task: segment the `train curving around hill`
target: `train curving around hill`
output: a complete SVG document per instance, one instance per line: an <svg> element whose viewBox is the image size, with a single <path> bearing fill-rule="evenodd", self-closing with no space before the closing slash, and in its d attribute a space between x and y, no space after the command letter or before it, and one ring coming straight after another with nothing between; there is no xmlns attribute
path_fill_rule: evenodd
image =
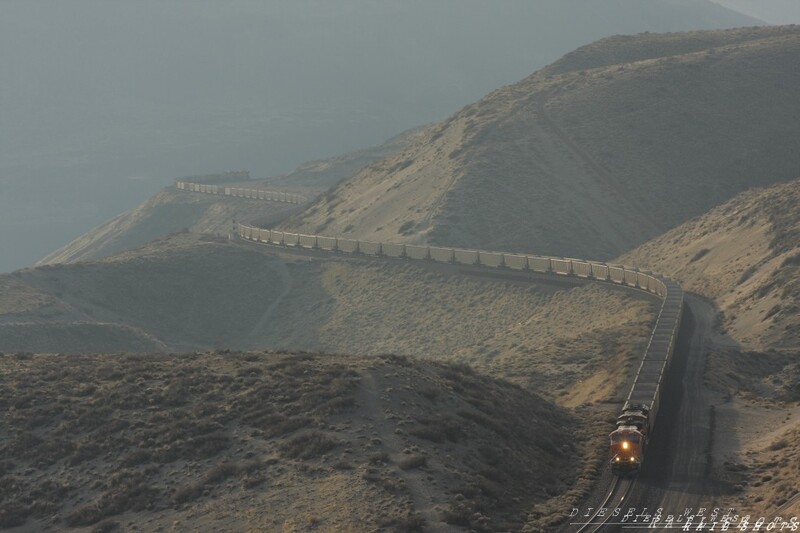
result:
<svg viewBox="0 0 800 533"><path fill-rule="evenodd" d="M274 245L322 250L330 252L414 259L468 265L477 265L538 273L580 277L620 285L648 292L661 297L662 305L645 354L635 376L633 384L616 423L616 428L610 435L611 471L621 477L638 473L643 463L647 444L654 427L665 379L674 352L677 334L682 314L683 292L677 283L654 274L623 266L577 259L482 251L466 249L379 242L277 231L245 225L238 225L238 237L245 240Z"/></svg>
<svg viewBox="0 0 800 533"><path fill-rule="evenodd" d="M237 224L234 235L240 239L269 245L319 250L334 253L409 259L522 271L580 278L613 284L650 293L661 298L661 307L644 355L634 378L633 384L616 422L616 429L610 433L610 462L612 472L620 477L633 476L641 470L659 409L666 377L674 351L683 310L683 291L676 282L653 273L625 266L579 259L396 243L380 242L270 230L245 224ZM289 193L229 188L182 182L177 182L177 188L188 191L303 204L307 198Z"/></svg>

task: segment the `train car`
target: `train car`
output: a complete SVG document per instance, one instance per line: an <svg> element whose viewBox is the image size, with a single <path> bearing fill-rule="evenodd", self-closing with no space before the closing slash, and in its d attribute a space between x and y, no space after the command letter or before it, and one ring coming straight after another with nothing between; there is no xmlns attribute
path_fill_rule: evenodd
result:
<svg viewBox="0 0 800 533"><path fill-rule="evenodd" d="M616 421L616 429L610 433L610 461L612 473L622 477L636 475L641 469L646 455L646 451L659 409L661 396L674 351L679 326L682 314L683 294L679 285L669 280L662 280L666 292L655 328L651 335L646 352L635 377L634 382L621 412Z"/></svg>

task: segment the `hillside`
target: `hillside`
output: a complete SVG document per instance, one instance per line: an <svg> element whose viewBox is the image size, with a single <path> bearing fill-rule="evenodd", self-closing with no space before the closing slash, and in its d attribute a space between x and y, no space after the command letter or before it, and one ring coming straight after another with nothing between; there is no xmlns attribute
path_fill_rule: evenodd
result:
<svg viewBox="0 0 800 533"><path fill-rule="evenodd" d="M216 234L226 236L230 233L233 220L260 221L267 224L276 222L298 209L296 205L186 192L167 187L134 209L128 211L101 225L48 255L35 264L42 265L93 260L104 258L142 245L150 241L181 231Z"/></svg>
<svg viewBox="0 0 800 533"><path fill-rule="evenodd" d="M800 341L800 208L800 179L788 183L742 193L730 201L674 229L619 258L621 262L647 268L656 268L680 281L685 290L698 293L714 301L723 313L721 327L747 350L780 350L797 351Z"/></svg>
<svg viewBox="0 0 800 533"><path fill-rule="evenodd" d="M439 0L435 2L365 2L361 0L316 3L311 10L306 2L286 2L277 10L272 2L237 1L225 8L173 5L151 0L128 3L75 0L43 9L30 2L3 2L4 15L0 20L0 69L6 81L0 106L4 126L0 132L0 272L29 266L53 250L153 195L171 177L228 168L247 168L257 177L285 173L303 162L368 147L402 131L446 117L500 85L515 81L580 45L605 36L650 31L681 31L754 25L763 23L705 0L548 0L506 2L502 9L482 0Z"/></svg>
<svg viewBox="0 0 800 533"><path fill-rule="evenodd" d="M6 290L0 293L0 330L15 331L22 327L38 334L28 337L0 335L0 351L101 352L105 344L93 347L94 337L74 331L74 340L66 343L64 335L50 338L49 330L69 330L90 323L130 328L173 351L231 349L284 349L372 355L389 353L470 364L492 374L541 391L569 406L615 397L623 385L618 374L631 372L631 359L641 355L654 318L655 300L645 296L592 284L535 283L513 278L494 280L467 272L457 275L446 265L322 255L218 241L214 238L183 233L101 261L26 269L0 278ZM130 345L125 351L149 351L148 344ZM574 388L575 380L590 380L594 387Z"/></svg>
<svg viewBox="0 0 800 533"><path fill-rule="evenodd" d="M161 355L28 356L0 357L0 374L6 376L0 395L4 429L0 443L0 528L23 526L27 532L90 526L92 531L148 530L373 531L445 530L449 526L480 531L516 531L545 519L535 506L552 505L560 519L587 449L576 416L521 388L476 374L465 367L421 362L394 356L367 358L227 352Z"/></svg>
<svg viewBox="0 0 800 533"><path fill-rule="evenodd" d="M284 223L284 227L310 232L347 235L382 240L399 240L607 259L632 248L736 195L748 187L793 179L800 164L798 106L795 88L800 85L800 28L790 26L608 38L579 49L520 82L500 89L423 132L420 139L399 155L374 164L338 186L303 213Z"/></svg>
<svg viewBox="0 0 800 533"><path fill-rule="evenodd" d="M712 301L717 310L716 330L708 341L705 378L716 429L711 453L715 463L714 476L726 487L717 503L772 517L800 489L797 485L798 433L800 429L800 211L800 179L786 183L747 191L705 214L690 221L643 245L619 260L648 268L655 266L680 281L685 289L702 295ZM800 511L799 502L794 506L793 517Z"/></svg>

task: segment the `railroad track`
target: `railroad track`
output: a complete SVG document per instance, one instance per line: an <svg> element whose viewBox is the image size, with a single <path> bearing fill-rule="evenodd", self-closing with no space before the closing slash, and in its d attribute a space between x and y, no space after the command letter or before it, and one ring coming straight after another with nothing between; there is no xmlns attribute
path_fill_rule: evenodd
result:
<svg viewBox="0 0 800 533"><path fill-rule="evenodd" d="M594 533L603 529L614 516L613 511L615 509L621 508L632 489L635 484L635 479L631 479L615 477L615 480L605 498L597 508L587 522L573 523L573 525L580 525L580 528L574 533Z"/></svg>

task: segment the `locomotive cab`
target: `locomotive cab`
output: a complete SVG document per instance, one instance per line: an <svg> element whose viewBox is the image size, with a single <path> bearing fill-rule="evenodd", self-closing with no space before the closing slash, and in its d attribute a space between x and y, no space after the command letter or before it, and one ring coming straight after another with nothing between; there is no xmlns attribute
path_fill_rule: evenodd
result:
<svg viewBox="0 0 800 533"><path fill-rule="evenodd" d="M646 442L644 434L632 426L625 426L619 428L610 434L611 456L611 464L612 472L619 475L632 474L638 472L641 466Z"/></svg>
<svg viewBox="0 0 800 533"><path fill-rule="evenodd" d="M640 470L649 436L649 411L644 405L631 405L624 408L616 423L617 429L610 434L611 462L612 472L618 475L625 475L636 474Z"/></svg>

